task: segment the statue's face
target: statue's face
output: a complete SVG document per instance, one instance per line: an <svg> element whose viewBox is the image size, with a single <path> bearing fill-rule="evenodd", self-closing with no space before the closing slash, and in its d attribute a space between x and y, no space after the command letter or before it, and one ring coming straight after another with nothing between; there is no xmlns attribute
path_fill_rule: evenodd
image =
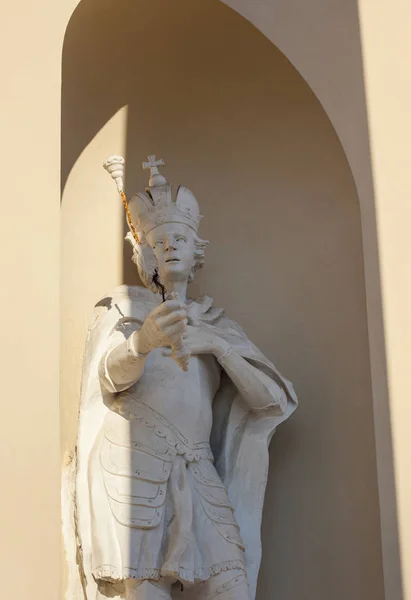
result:
<svg viewBox="0 0 411 600"><path fill-rule="evenodd" d="M194 254L195 252L195 234L193 230L186 225L178 223L168 223L155 227L147 236L147 241L152 247L158 263L159 274L162 281L183 281L188 279L195 262Z"/></svg>

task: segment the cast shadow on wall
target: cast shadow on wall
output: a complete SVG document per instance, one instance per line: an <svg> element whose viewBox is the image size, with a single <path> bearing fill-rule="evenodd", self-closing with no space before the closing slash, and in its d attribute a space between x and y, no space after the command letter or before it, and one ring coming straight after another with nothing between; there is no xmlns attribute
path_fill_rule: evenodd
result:
<svg viewBox="0 0 411 600"><path fill-rule="evenodd" d="M119 108L128 104L126 152L128 194L144 188L148 178L140 166L148 152L166 159L165 175L172 182L188 186L198 198L204 218L200 234L212 242L207 252L205 269L193 287L193 293L209 293L243 326L249 335L295 384L302 404L295 416L274 436L263 524L263 559L257 599L331 598L341 600L383 599L379 518L359 207L352 176L337 137L325 113L308 86L283 55L249 23L217 0L195 3L190 0L143 2L139 0L83 0L73 15L66 34L63 57L62 152L62 186L85 147ZM124 283L138 284L130 248L125 247L123 266ZM106 148L101 159L112 152Z"/></svg>

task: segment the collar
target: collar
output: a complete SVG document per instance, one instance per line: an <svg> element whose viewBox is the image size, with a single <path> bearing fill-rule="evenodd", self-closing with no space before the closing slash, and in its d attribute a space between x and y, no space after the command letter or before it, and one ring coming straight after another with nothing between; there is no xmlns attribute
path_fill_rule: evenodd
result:
<svg viewBox="0 0 411 600"><path fill-rule="evenodd" d="M213 298L206 295L196 299L189 299L187 302L187 309L189 316L196 317L200 317L198 316L205 314L212 307L213 303Z"/></svg>
<svg viewBox="0 0 411 600"><path fill-rule="evenodd" d="M189 299L187 302L187 309L189 324L196 325L196 321L212 323L219 319L223 312L222 309L213 308L213 298L205 295L205 296L193 300Z"/></svg>

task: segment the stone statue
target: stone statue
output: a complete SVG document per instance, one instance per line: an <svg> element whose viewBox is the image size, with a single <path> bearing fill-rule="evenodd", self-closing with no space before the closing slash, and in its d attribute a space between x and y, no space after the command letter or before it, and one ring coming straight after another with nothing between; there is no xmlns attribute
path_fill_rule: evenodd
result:
<svg viewBox="0 0 411 600"><path fill-rule="evenodd" d="M198 202L188 189L180 185L174 198L172 188L158 170L160 162L149 156L150 186L126 203L122 185L122 158L114 157L106 164L125 200L133 253L144 288L120 286L97 303L86 346L79 425L76 491L76 527L84 596L89 600L110 598L132 600L162 600L179 598L201 600L254 600L261 555L260 526L268 468L268 446L277 425L289 417L297 403L292 384L281 376L269 360L249 341L243 330L206 296L195 301L187 298L187 286L203 263L206 243L197 236L200 217Z"/></svg>

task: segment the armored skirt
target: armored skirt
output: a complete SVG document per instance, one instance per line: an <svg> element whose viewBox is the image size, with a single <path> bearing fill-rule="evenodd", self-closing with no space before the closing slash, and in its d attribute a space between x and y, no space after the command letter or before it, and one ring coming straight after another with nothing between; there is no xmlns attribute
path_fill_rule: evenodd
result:
<svg viewBox="0 0 411 600"><path fill-rule="evenodd" d="M208 442L190 444L175 427L147 405L130 398L129 403L124 397L112 405L90 458L89 468L92 514L93 574L96 579L114 582L127 579L159 579L167 576L186 583L205 581L221 571L233 569L245 570L243 545L226 490L213 464L213 457Z"/></svg>

